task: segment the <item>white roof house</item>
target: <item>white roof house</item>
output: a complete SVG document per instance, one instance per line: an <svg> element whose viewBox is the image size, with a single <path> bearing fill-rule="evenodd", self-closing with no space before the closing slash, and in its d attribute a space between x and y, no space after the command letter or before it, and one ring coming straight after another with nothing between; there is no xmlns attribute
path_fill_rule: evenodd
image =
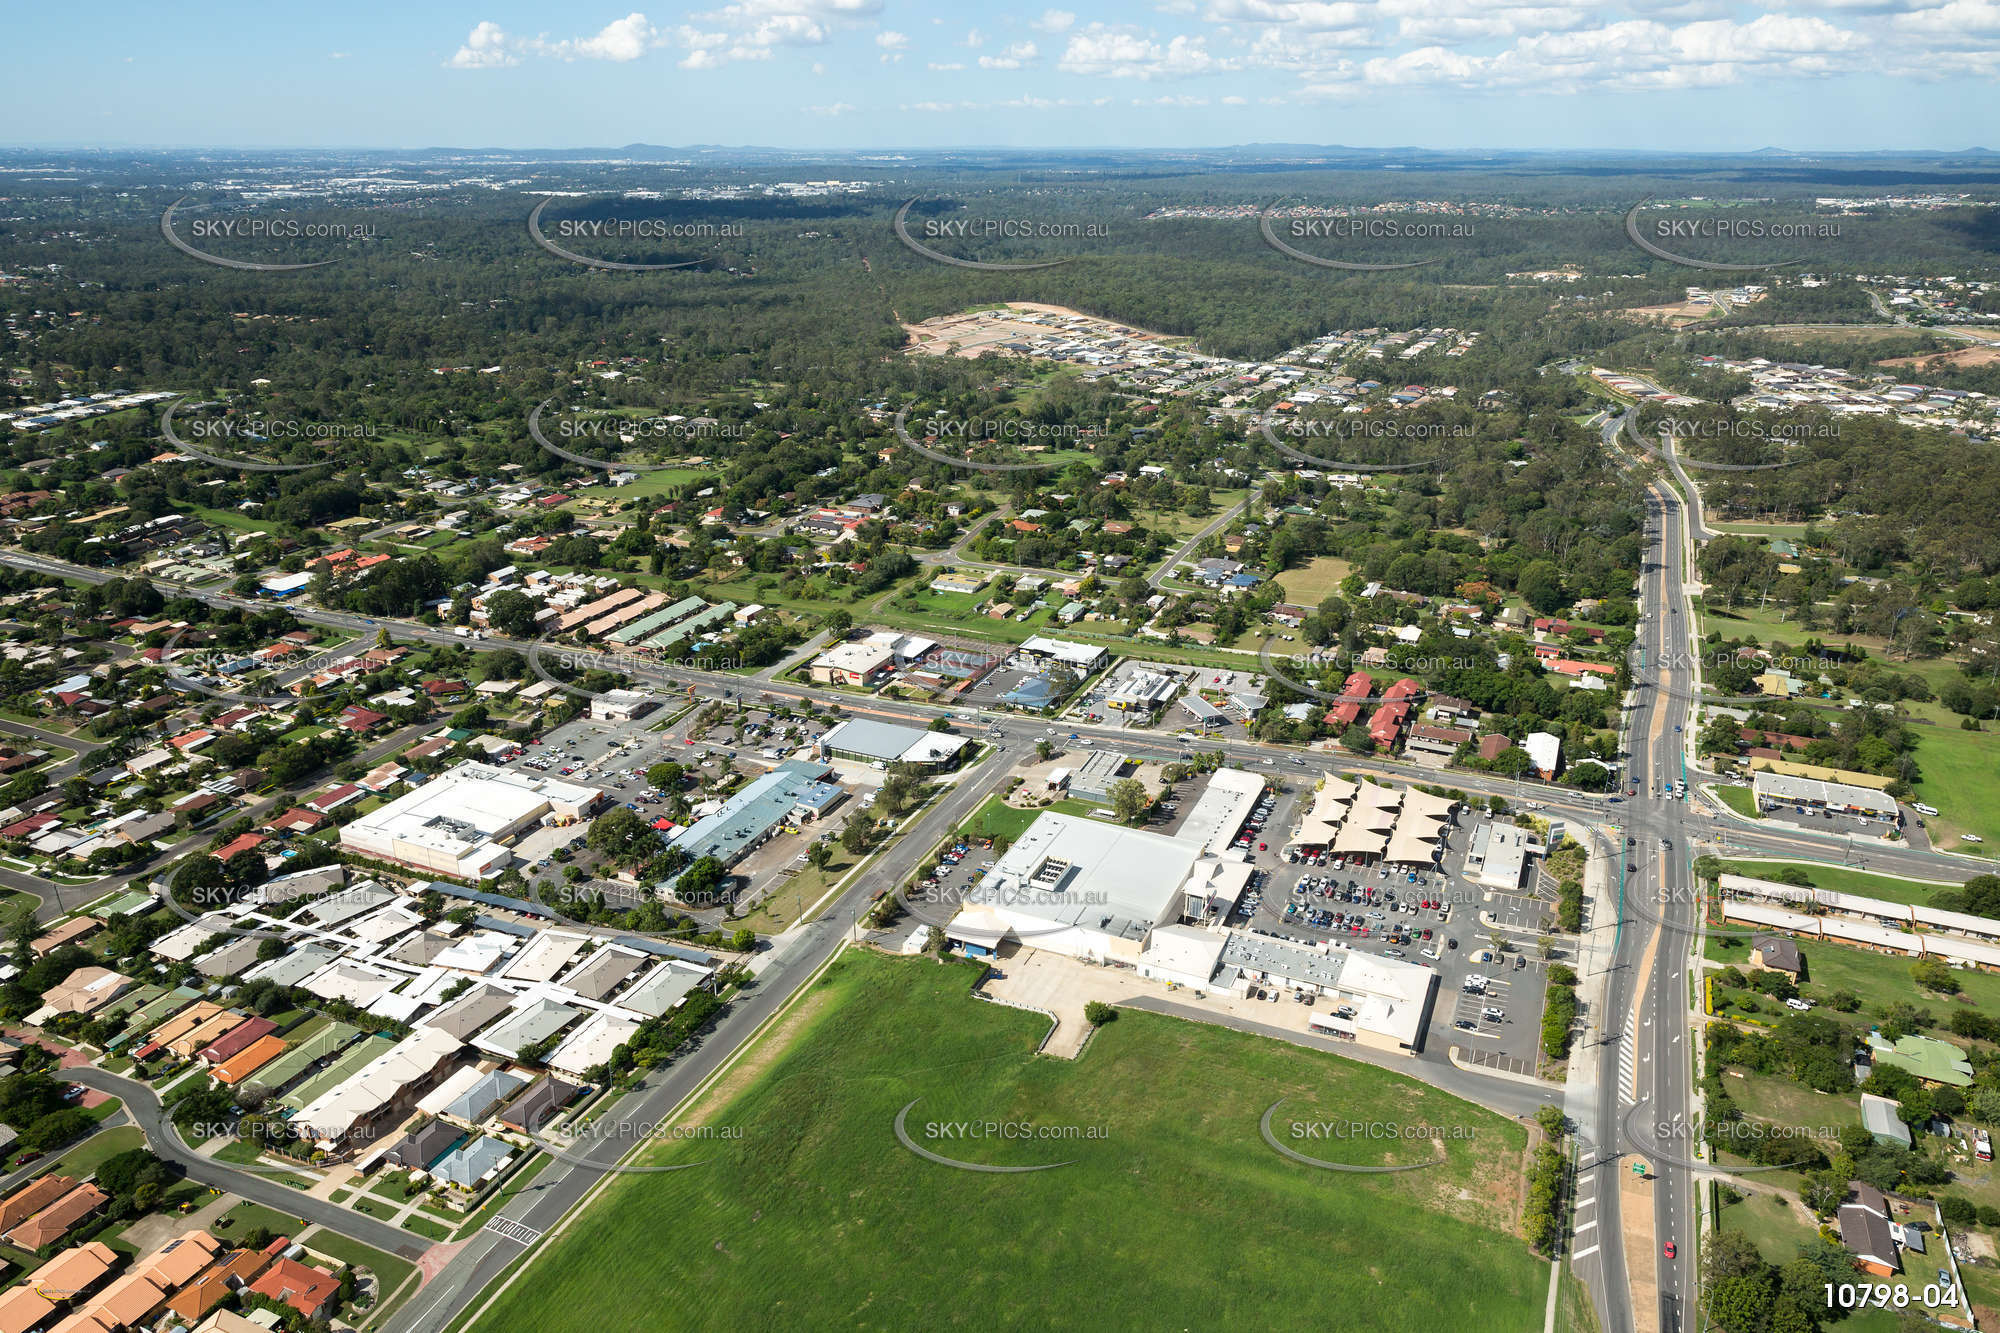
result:
<svg viewBox="0 0 2000 1333"><path fill-rule="evenodd" d="M1522 739L1522 747L1537 770L1545 776L1554 775L1560 763L1561 749L1560 738L1549 732L1530 732Z"/></svg>
<svg viewBox="0 0 2000 1333"><path fill-rule="evenodd" d="M592 1067L606 1062L618 1046L629 1041L641 1024L636 1020L606 1009L594 1014L552 1053L547 1062L552 1069L579 1077Z"/></svg>
<svg viewBox="0 0 2000 1333"><path fill-rule="evenodd" d="M443 1063L455 1056L462 1046L457 1038L437 1029L421 1028L382 1054L343 1083L321 1095L294 1115L291 1122L325 1144L339 1141L399 1101L409 1087L433 1077Z"/></svg>

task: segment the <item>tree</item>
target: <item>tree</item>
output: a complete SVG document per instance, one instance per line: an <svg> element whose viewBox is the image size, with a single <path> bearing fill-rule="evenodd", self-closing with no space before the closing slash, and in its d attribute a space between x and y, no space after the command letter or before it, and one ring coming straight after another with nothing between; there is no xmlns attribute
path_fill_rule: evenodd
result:
<svg viewBox="0 0 2000 1333"><path fill-rule="evenodd" d="M1142 782L1136 778L1127 777L1113 782L1107 790L1114 814L1119 821L1128 824L1136 824L1142 821L1152 804L1152 799Z"/></svg>
<svg viewBox="0 0 2000 1333"><path fill-rule="evenodd" d="M1109 1003L1094 1000L1086 1003L1084 1014L1087 1021L1095 1028L1116 1020L1117 1009Z"/></svg>
<svg viewBox="0 0 2000 1333"><path fill-rule="evenodd" d="M856 812L849 819L841 834L841 846L851 854L858 855L866 850L874 831L876 820L865 812Z"/></svg>
<svg viewBox="0 0 2000 1333"><path fill-rule="evenodd" d="M501 589L489 595L486 600L486 610L490 624L504 633L517 638L533 637L536 627L534 602L525 594L512 589Z"/></svg>
<svg viewBox="0 0 2000 1333"><path fill-rule="evenodd" d="M1943 995L1955 994L1958 988L1950 968L1944 960L1934 955L1927 955L1912 963L1909 970L1912 978L1921 988Z"/></svg>
<svg viewBox="0 0 2000 1333"><path fill-rule="evenodd" d="M608 860L620 864L627 864L635 857L646 860L656 850L659 839L649 824L634 811L620 805L612 808L594 819L586 838L587 845Z"/></svg>
<svg viewBox="0 0 2000 1333"><path fill-rule="evenodd" d="M1517 588L1525 601L1535 610L1544 614L1552 613L1561 607L1565 600L1560 573L1554 564L1545 560L1537 560L1529 563L1521 572Z"/></svg>
<svg viewBox="0 0 2000 1333"><path fill-rule="evenodd" d="M704 902L710 900L725 878L725 873L721 863L711 856L704 856L689 864L674 885L675 895L685 902Z"/></svg>
<svg viewBox="0 0 2000 1333"><path fill-rule="evenodd" d="M824 614L821 619L822 628L834 639L842 639L852 630L854 622L852 614L844 609L834 609Z"/></svg>
<svg viewBox="0 0 2000 1333"><path fill-rule="evenodd" d="M1034 751L1038 762L1047 762L1054 754L1053 744L1044 736L1035 742Z"/></svg>

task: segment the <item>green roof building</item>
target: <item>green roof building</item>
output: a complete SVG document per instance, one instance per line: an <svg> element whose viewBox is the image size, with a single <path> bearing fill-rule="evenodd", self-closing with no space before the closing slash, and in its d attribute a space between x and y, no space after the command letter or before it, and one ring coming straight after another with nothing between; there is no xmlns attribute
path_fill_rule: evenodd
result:
<svg viewBox="0 0 2000 1333"><path fill-rule="evenodd" d="M1879 1063L1902 1069L1927 1083L1959 1087L1969 1086L1973 1080L1973 1070L1963 1051L1948 1042L1920 1035L1906 1035L1891 1043L1871 1029L1868 1039L1873 1059Z"/></svg>

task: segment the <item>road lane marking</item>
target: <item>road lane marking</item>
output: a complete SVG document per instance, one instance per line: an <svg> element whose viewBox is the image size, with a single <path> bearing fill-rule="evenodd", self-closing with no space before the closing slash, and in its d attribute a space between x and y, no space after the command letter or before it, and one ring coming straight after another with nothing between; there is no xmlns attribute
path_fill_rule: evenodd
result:
<svg viewBox="0 0 2000 1333"><path fill-rule="evenodd" d="M487 1222L482 1229L492 1232L525 1245L529 1245L540 1239L544 1233L536 1229L523 1225L508 1218L497 1216Z"/></svg>

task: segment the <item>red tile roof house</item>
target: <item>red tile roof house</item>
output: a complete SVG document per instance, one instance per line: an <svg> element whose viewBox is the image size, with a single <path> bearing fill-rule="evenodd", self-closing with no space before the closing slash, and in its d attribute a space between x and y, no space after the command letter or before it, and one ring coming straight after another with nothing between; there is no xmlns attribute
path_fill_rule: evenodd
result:
<svg viewBox="0 0 2000 1333"><path fill-rule="evenodd" d="M302 1264L278 1254L271 1265L247 1290L290 1305L308 1320L327 1318L334 1312L341 1282L334 1274ZM281 1237L264 1252L271 1254L281 1251L291 1242Z"/></svg>
<svg viewBox="0 0 2000 1333"><path fill-rule="evenodd" d="M387 715L364 708L358 705L350 705L342 710L337 719L337 724L348 730L363 733L371 731L388 720Z"/></svg>
<svg viewBox="0 0 2000 1333"><path fill-rule="evenodd" d="M463 680L432 679L422 682L422 688L433 700L448 700L460 698L466 693L469 687Z"/></svg>
<svg viewBox="0 0 2000 1333"><path fill-rule="evenodd" d="M238 853L255 850L263 845L268 839L256 834L246 833L210 853L217 858L225 862Z"/></svg>
<svg viewBox="0 0 2000 1333"><path fill-rule="evenodd" d="M262 1038L276 1032L277 1024L263 1017L252 1017L227 1032L197 1053L199 1060L208 1065L218 1065L226 1062Z"/></svg>
<svg viewBox="0 0 2000 1333"><path fill-rule="evenodd" d="M1369 733L1372 740L1386 747L1394 745L1410 713L1409 703L1399 700L1386 702L1377 709L1369 723Z"/></svg>
<svg viewBox="0 0 2000 1333"><path fill-rule="evenodd" d="M44 1209L74 1189L79 1182L69 1177L51 1174L40 1177L29 1184L0 1200L0 1233L8 1231L31 1215Z"/></svg>
<svg viewBox="0 0 2000 1333"><path fill-rule="evenodd" d="M6 1233L5 1239L19 1248L32 1251L57 1242L109 1201L110 1195L93 1185L84 1184L66 1194L55 1203L18 1224Z"/></svg>
<svg viewBox="0 0 2000 1333"><path fill-rule="evenodd" d="M1326 725L1344 727L1357 721L1364 706L1363 702L1373 690L1373 679L1365 672L1356 671L1346 678L1341 691L1342 701L1328 712L1324 720Z"/></svg>
<svg viewBox="0 0 2000 1333"><path fill-rule="evenodd" d="M1483 760L1491 760L1512 747L1512 742L1508 737L1498 734L1490 734L1481 738L1478 745L1478 757Z"/></svg>
<svg viewBox="0 0 2000 1333"><path fill-rule="evenodd" d="M351 783L342 783L308 799L304 804L307 809L323 813L330 812L340 806L365 797L368 793L358 785Z"/></svg>
<svg viewBox="0 0 2000 1333"><path fill-rule="evenodd" d="M47 828L60 822L56 814L44 812L0 828L0 837L17 838L26 838L31 837Z"/></svg>
<svg viewBox="0 0 2000 1333"><path fill-rule="evenodd" d="M1588 639L1594 642L1603 641L1606 632L1599 628L1574 626L1565 620L1547 617L1538 617L1532 623L1532 627L1538 637L1545 633L1557 637L1568 637L1575 629L1581 629Z"/></svg>
<svg viewBox="0 0 2000 1333"><path fill-rule="evenodd" d="M265 827L277 833L309 833L321 827L326 821L324 813L297 807L271 820Z"/></svg>

